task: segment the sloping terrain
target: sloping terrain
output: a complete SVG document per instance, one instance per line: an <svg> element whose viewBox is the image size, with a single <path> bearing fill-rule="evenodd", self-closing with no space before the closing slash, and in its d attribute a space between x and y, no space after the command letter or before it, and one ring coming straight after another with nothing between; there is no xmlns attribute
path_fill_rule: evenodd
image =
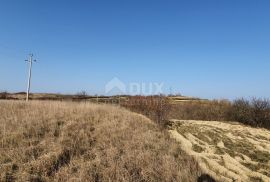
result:
<svg viewBox="0 0 270 182"><path fill-rule="evenodd" d="M270 182L270 131L265 129L252 128L235 123L229 123L210 121L185 121L173 120L170 130L171 135L180 143L181 148L189 154L195 157L203 170L219 181L261 181Z"/></svg>
<svg viewBox="0 0 270 182"><path fill-rule="evenodd" d="M194 159L182 151L178 144L165 132L160 130L158 126L144 116L130 112L122 108L105 105L97 105L86 103L36 101L32 101L28 103L17 101L0 101L0 181L196 181L201 172L197 163Z"/></svg>

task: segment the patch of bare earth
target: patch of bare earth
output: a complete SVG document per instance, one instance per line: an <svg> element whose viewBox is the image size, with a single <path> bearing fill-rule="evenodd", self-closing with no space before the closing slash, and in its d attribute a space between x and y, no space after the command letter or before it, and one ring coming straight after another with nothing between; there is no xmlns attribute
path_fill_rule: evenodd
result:
<svg viewBox="0 0 270 182"><path fill-rule="evenodd" d="M185 121L173 120L170 130L171 135L180 143L182 149L189 154L195 157L202 169L219 181L263 181L267 182L270 181L270 131L265 129L261 129L244 126L237 123L228 123L212 121Z"/></svg>

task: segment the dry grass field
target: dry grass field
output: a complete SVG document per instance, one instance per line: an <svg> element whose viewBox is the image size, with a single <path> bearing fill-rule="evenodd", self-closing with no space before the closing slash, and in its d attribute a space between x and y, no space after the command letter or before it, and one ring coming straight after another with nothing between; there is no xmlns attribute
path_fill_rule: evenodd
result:
<svg viewBox="0 0 270 182"><path fill-rule="evenodd" d="M172 123L170 130L171 135L179 142L183 150L197 159L201 168L216 179L220 181L259 181L270 182L270 131L266 129L253 128L237 123L210 121L175 120Z"/></svg>
<svg viewBox="0 0 270 182"><path fill-rule="evenodd" d="M28 103L21 101L0 101L0 181L196 181L201 172L197 163L194 159L182 151L179 144L172 139L166 131L162 130L154 123L145 117L141 115L130 112L125 109L113 106L103 105L97 105L89 103L58 102L50 101L32 101Z"/></svg>

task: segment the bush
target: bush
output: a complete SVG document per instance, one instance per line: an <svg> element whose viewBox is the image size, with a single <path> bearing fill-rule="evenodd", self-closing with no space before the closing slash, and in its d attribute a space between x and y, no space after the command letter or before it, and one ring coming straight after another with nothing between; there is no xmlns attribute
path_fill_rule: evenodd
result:
<svg viewBox="0 0 270 182"><path fill-rule="evenodd" d="M7 99L8 97L8 93L6 92L1 92L0 95L0 99Z"/></svg>
<svg viewBox="0 0 270 182"><path fill-rule="evenodd" d="M264 127L270 129L270 101L267 99L260 99L254 98L251 100L246 100L242 98L243 99L238 99L233 102L230 114L230 119L235 120L244 124L247 124L256 127Z"/></svg>
<svg viewBox="0 0 270 182"><path fill-rule="evenodd" d="M232 107L230 111L230 112L229 116L231 120L235 120L240 122L246 124L251 122L251 110L250 103L249 101L242 98L243 99L238 99L233 102Z"/></svg>
<svg viewBox="0 0 270 182"><path fill-rule="evenodd" d="M160 95L161 96L139 96L129 97L127 101L121 105L135 112L137 112L145 115L153 120L161 126L165 126L168 118L168 116L170 109L170 104L168 98L164 96Z"/></svg>
<svg viewBox="0 0 270 182"><path fill-rule="evenodd" d="M88 95L86 91L80 91L82 92L78 92L76 95L78 99L83 99L81 100L86 99L87 99Z"/></svg>
<svg viewBox="0 0 270 182"><path fill-rule="evenodd" d="M217 101L219 100L215 100L213 101L199 101L181 102L173 105L171 110L170 113L170 118L174 119L193 120L198 120L217 121L223 121L227 120L227 116L229 111L231 107L231 103L229 101L225 100Z"/></svg>
<svg viewBox="0 0 270 182"><path fill-rule="evenodd" d="M262 127L270 129L270 101L267 99L260 99L254 98L250 100L245 99L237 99L232 102L225 100L217 101L219 100L209 101L201 101L185 102L173 104L171 111L170 109L169 117L173 119L192 120L220 121L236 121L248 125L255 127Z"/></svg>

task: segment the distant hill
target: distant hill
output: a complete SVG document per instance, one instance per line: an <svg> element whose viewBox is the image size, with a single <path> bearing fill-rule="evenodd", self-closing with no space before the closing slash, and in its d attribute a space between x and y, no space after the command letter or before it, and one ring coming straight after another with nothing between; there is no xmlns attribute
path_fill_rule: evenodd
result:
<svg viewBox="0 0 270 182"><path fill-rule="evenodd" d="M59 100L64 100L81 101L79 100L87 101L109 103L116 103L120 101L124 101L128 99L128 98L133 96L125 95L105 96L93 96L80 93L71 95L64 94L50 93L31 93L30 96L30 100ZM3 93L0 93L0 99L17 100L23 100L27 97L25 92L11 93L7 93L1 92ZM206 99L202 99L194 97L182 96L167 96L172 102L173 103L185 102L194 101L206 101ZM6 95L4 96L1 97L1 95Z"/></svg>

